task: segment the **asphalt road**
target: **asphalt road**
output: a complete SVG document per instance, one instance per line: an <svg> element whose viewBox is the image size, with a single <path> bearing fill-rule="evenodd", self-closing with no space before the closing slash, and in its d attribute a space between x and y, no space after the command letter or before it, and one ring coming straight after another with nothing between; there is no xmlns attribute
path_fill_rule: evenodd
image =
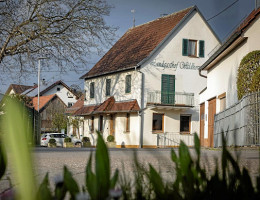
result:
<svg viewBox="0 0 260 200"><path fill-rule="evenodd" d="M86 164L91 153L96 151L94 148L73 148L69 149L63 148L47 148L39 147L34 149L33 153L35 168L36 179L40 182L48 171L51 184L53 187L55 178L62 176L64 164L66 165L80 185L85 185L85 172ZM117 167L120 171L124 170L129 178L133 177L134 168L133 167L134 164L133 159L134 151L136 151L139 162L146 166L150 163L158 170L159 170L164 178L168 180L174 179L174 165L170 158L171 149L110 149L109 152L110 156L111 170L114 171ZM254 180L259 173L259 149L253 148L248 149L242 149L238 151L232 151L234 157L238 152L240 156L239 162L240 166L248 168L250 173ZM217 163L220 163L221 151L217 149L213 150L206 149L202 149L201 163L206 169L209 174L214 172ZM9 183L7 179L8 176L13 179L11 171L12 167L12 163L9 162L9 166L5 176L0 182L0 192L9 187ZM194 149L189 149L194 157L195 155ZM16 184L14 179L12 183ZM178 153L178 149L174 150Z"/></svg>

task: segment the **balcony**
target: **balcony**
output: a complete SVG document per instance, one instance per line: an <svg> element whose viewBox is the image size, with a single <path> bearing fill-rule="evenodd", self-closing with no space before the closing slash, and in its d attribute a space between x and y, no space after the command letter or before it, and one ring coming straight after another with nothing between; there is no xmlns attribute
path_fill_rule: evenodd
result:
<svg viewBox="0 0 260 200"><path fill-rule="evenodd" d="M152 92L148 92L147 97L147 104L167 105L171 105L177 107L193 107L194 105L194 93L186 93L178 92L170 93L166 93L159 91L154 91Z"/></svg>

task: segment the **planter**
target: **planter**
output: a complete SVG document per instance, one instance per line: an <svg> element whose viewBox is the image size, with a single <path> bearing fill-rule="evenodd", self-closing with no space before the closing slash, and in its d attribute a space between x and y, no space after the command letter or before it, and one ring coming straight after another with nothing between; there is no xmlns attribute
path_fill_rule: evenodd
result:
<svg viewBox="0 0 260 200"><path fill-rule="evenodd" d="M91 142L87 141L89 142L82 142L82 147L91 147Z"/></svg>
<svg viewBox="0 0 260 200"><path fill-rule="evenodd" d="M55 148L56 147L56 143L48 143L48 147L53 148Z"/></svg>
<svg viewBox="0 0 260 200"><path fill-rule="evenodd" d="M64 148L70 148L74 147L74 144L71 142L64 142L63 145Z"/></svg>
<svg viewBox="0 0 260 200"><path fill-rule="evenodd" d="M110 148L116 148L116 142L106 142L107 147Z"/></svg>

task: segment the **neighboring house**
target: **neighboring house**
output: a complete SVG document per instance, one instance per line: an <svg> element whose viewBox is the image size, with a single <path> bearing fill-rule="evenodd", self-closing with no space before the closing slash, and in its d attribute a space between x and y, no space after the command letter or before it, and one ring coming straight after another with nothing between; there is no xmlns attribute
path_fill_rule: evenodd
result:
<svg viewBox="0 0 260 200"><path fill-rule="evenodd" d="M45 96L55 94L65 103L67 107L70 107L77 101L78 97L77 93L74 91L63 82L63 81L60 80L53 83L45 83L41 85L40 86L40 96ZM31 88L28 88L30 89L24 91L22 94L25 95L32 97L36 97L38 94L38 87Z"/></svg>
<svg viewBox="0 0 260 200"><path fill-rule="evenodd" d="M206 86L206 79L199 76L198 69L208 58L208 53L219 44L219 40L202 15L196 6L194 6L130 29L126 32L93 68L80 78L85 79L85 90L86 98L84 102L84 107L73 114L80 116L84 116L84 135L94 139L97 136L93 133L97 130L101 131L105 139L110 135L114 135L116 141L117 147L141 147L154 148L161 145L172 146L178 146L181 138L189 145L193 145L193 138L192 133L199 132L199 92ZM93 142L95 146L95 140Z"/></svg>
<svg viewBox="0 0 260 200"><path fill-rule="evenodd" d="M19 84L11 84L8 88L5 94L7 95L14 94L21 94L25 91L31 89L32 89L36 86L17 85Z"/></svg>
<svg viewBox="0 0 260 200"><path fill-rule="evenodd" d="M239 65L244 56L255 50L260 50L260 8L259 8L252 11L250 14L233 33L226 42L224 42L220 48L203 64L199 70L207 72L207 88L200 93L200 132L201 144L204 146L213 146L214 122L214 117L216 113L220 113L234 104L238 101L236 81L237 81L237 73Z"/></svg>
<svg viewBox="0 0 260 200"><path fill-rule="evenodd" d="M54 113L64 113L66 108L67 108L66 104L60 99L58 95L54 94L51 95L43 96L40 97L39 106L39 110L41 122L40 121L41 132L48 132L53 131L52 121ZM38 97L33 97L32 100L33 109L37 112L38 110Z"/></svg>

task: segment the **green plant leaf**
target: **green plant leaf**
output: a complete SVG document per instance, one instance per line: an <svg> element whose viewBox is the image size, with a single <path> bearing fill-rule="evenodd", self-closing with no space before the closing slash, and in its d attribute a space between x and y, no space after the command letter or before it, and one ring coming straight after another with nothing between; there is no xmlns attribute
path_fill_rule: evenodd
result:
<svg viewBox="0 0 260 200"><path fill-rule="evenodd" d="M6 169L6 167L7 163L5 150L3 148L1 142L0 143L0 181L1 179L5 173Z"/></svg>
<svg viewBox="0 0 260 200"><path fill-rule="evenodd" d="M79 193L79 188L77 184L77 183L72 176L71 172L68 170L66 166L64 166L64 180L65 186L68 190L70 192L71 198L71 199L75 199L77 193Z"/></svg>
<svg viewBox="0 0 260 200"><path fill-rule="evenodd" d="M179 155L180 165L180 169L181 167L184 174L188 172L190 164L191 164L191 159L190 154L188 148L184 142L182 141L181 141L179 149Z"/></svg>
<svg viewBox="0 0 260 200"><path fill-rule="evenodd" d="M91 199L98 199L98 196L97 195L99 191L97 189L97 182L95 174L92 171L92 153L91 153L86 169L86 187L91 197Z"/></svg>
<svg viewBox="0 0 260 200"><path fill-rule="evenodd" d="M117 168L116 170L113 177L111 178L110 183L110 188L113 189L115 187L118 180L119 172Z"/></svg>
<svg viewBox="0 0 260 200"><path fill-rule="evenodd" d="M52 195L49 187L49 181L48 174L47 172L42 182L39 187L37 195L37 200L47 200L52 199Z"/></svg>
<svg viewBox="0 0 260 200"><path fill-rule="evenodd" d="M12 160L14 176L15 176L18 183L19 183L16 188L16 198L30 200L34 200L36 196L36 187L33 171L33 165L32 158L30 152L30 143L31 143L30 139L33 135L32 133L31 126L27 123L31 121L28 117L28 113L22 103L17 100L12 98L8 98L6 102L6 107L5 114L2 126L4 127L6 132L3 136L3 141L6 146L5 149L9 148L8 149L10 153L10 159Z"/></svg>
<svg viewBox="0 0 260 200"><path fill-rule="evenodd" d="M110 165L108 152L107 147L100 133L100 132L97 131L98 137L97 142L96 157L96 177L98 189L98 191L103 191L98 193L99 197L97 198L101 199L105 199L107 198L109 194L110 184Z"/></svg>
<svg viewBox="0 0 260 200"><path fill-rule="evenodd" d="M159 174L153 167L150 163L149 167L150 167L149 179L153 187L154 191L156 195L156 199L163 199L164 193L164 188L165 188L163 183L162 178Z"/></svg>
<svg viewBox="0 0 260 200"><path fill-rule="evenodd" d="M194 138L195 150L197 154L198 158L199 161L200 155L200 140L197 134L198 133L194 134Z"/></svg>

